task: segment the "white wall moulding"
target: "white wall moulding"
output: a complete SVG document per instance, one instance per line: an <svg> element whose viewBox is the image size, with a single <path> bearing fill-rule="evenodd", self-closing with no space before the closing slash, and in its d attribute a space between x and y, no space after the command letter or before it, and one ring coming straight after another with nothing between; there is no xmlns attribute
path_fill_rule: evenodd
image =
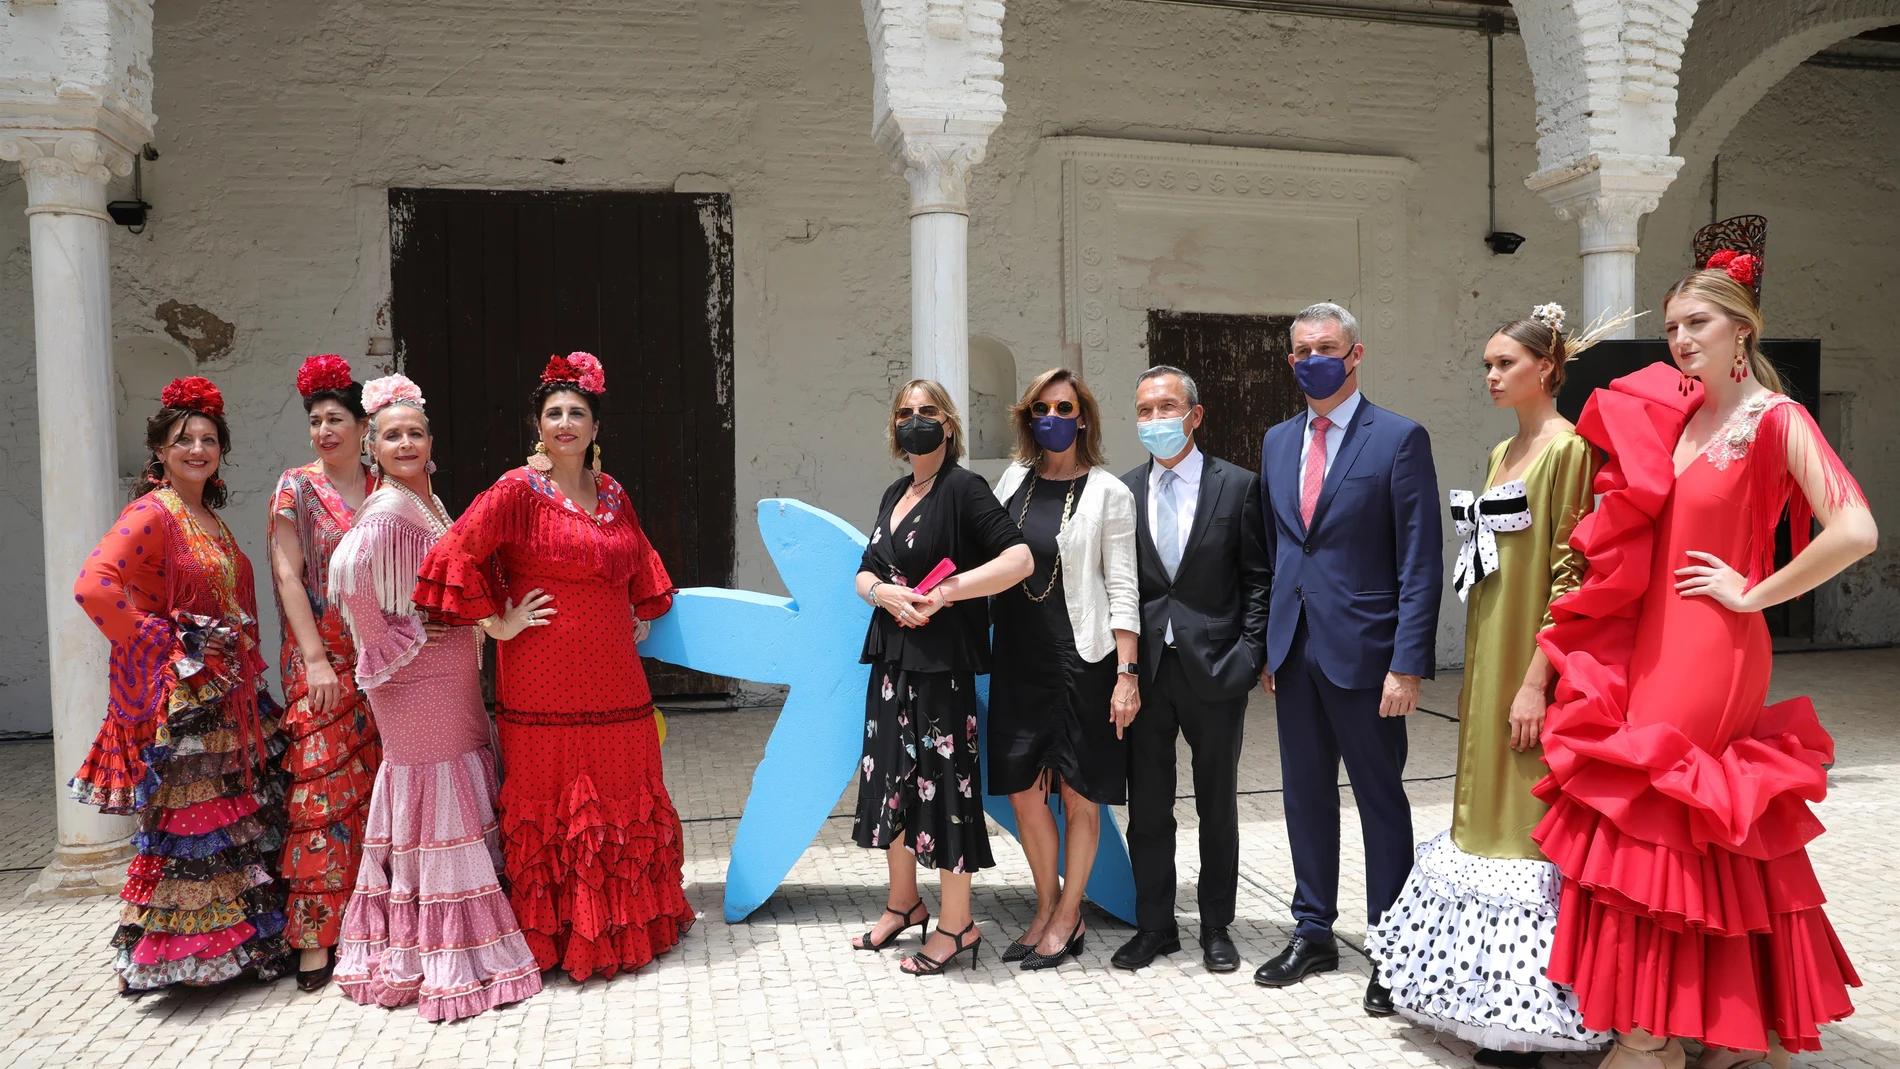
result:
<svg viewBox="0 0 1900 1069"><path fill-rule="evenodd" d="M1060 163L1064 340L1081 351L1084 374L1094 379L1143 367L1148 309L1229 313L1290 313L1317 300L1336 300L1359 316L1369 351L1400 338L1405 317L1406 193L1419 168L1404 158L1063 137L1044 140L1040 149Z"/></svg>

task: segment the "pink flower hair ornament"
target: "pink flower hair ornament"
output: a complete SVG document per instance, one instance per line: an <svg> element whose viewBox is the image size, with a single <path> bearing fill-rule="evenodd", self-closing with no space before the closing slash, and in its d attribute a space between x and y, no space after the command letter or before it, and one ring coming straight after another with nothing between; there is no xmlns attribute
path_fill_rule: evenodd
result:
<svg viewBox="0 0 1900 1069"><path fill-rule="evenodd" d="M604 367L594 354L576 350L566 356L555 355L550 358L541 378L543 384L573 382L586 392L597 395L605 393Z"/></svg>
<svg viewBox="0 0 1900 1069"><path fill-rule="evenodd" d="M420 410L425 408L426 402L417 384L402 374L393 374L372 380L364 385L362 402L367 413L374 414L393 404L405 404Z"/></svg>

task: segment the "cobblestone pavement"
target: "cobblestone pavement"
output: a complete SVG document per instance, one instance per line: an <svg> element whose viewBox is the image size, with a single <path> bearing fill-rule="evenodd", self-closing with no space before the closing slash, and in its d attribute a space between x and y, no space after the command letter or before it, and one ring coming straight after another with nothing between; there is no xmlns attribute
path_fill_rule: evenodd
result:
<svg viewBox="0 0 1900 1069"><path fill-rule="evenodd" d="M1393 1019L1369 1019L1357 1005L1369 972L1363 956L1347 952L1341 970L1277 992L1254 987L1250 971L1285 942L1292 877L1282 812L1271 700L1255 696L1241 771L1243 875L1235 934L1246 962L1241 972L1216 976L1200 967L1194 915L1184 912L1185 951L1134 974L1107 965L1128 929L1091 909L1092 936L1080 964L1026 975L986 955L981 966L921 981L899 973L896 954L856 953L846 942L880 911L881 858L848 844L848 796L780 891L747 923L729 926L720 919L723 866L739 809L774 714L770 711L674 716L665 750L669 782L686 824L688 893L703 917L677 950L637 974L579 985L551 974L546 991L523 1003L452 1025L428 1025L413 1011L354 1006L333 989L303 995L289 981L124 1001L114 996L106 942L117 911L112 900L28 901L23 894L52 847L51 744L0 743L0 1066L553 1066L750 1064L760 1066L1469 1066L1470 1047ZM1900 829L1900 651L1785 655L1777 660L1776 697L1812 693L1839 745L1829 798L1818 811L1830 828L1811 851L1830 900L1829 912L1864 979L1853 1018L1824 1030L1827 1049L1796 1064L1870 1069L1900 1065L1900 949L1890 938L1900 904L1895 855ZM1457 677L1428 684L1424 711L1412 720L1411 792L1420 839L1449 822ZM999 868L978 876L977 912L991 949L1004 945L1034 911L1028 871L1013 843L998 841ZM1348 791L1340 935L1356 945L1363 932L1363 869ZM1191 802L1179 805L1183 910L1191 909L1195 853ZM1550 1056L1547 1066L1592 1064L1592 1059Z"/></svg>

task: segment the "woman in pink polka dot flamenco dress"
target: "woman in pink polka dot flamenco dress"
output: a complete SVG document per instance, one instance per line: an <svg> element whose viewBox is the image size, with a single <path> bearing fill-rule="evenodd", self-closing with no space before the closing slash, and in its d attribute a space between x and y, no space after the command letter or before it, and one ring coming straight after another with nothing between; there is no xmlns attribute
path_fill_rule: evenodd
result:
<svg viewBox="0 0 1900 1069"><path fill-rule="evenodd" d="M450 624L493 623L526 602L537 607L535 625L499 646L496 689L500 743L506 777L499 803L511 899L539 966L565 969L576 981L637 969L676 944L695 919L682 891L683 848L680 822L664 783L655 711L636 647L649 622L669 610L674 590L667 571L640 528L620 483L597 469L604 372L591 353L552 357L532 400L540 443L527 466L508 472L476 499L421 564L414 602Z"/></svg>
<svg viewBox="0 0 1900 1069"><path fill-rule="evenodd" d="M448 515L429 485L431 440L422 396L414 383L397 374L365 384L362 401L370 416L369 448L383 478L332 556L328 592L351 629L357 653L354 678L364 687L383 741L384 756L372 789L362 859L343 921L343 946L333 978L352 1001L395 1007L415 1003L426 1020L450 1021L528 997L541 989L541 977L500 884L501 849L494 805L497 789L495 758L479 680L479 637L472 628L425 622L409 599L412 580L424 556L448 527ZM494 625L499 638L525 627L534 609L525 605Z"/></svg>
<svg viewBox="0 0 1900 1069"><path fill-rule="evenodd" d="M284 836L283 785L274 765L283 745L276 729L277 708L264 686L252 566L215 510L227 502L219 468L231 445L220 392L208 380L196 376L172 381L161 394L162 407L147 424L147 492L129 505L82 568L74 590L82 610L110 641L109 701L104 724L70 786L73 799L108 812L139 816L119 927L113 939L122 995L135 996L174 984L212 985L246 974L274 980L288 968L283 891L274 866Z"/></svg>

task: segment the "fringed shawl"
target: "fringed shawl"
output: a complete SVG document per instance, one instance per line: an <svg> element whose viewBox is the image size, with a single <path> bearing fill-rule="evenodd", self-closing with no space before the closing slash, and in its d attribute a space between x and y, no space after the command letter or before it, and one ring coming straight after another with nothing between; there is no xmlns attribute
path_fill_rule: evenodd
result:
<svg viewBox="0 0 1900 1069"><path fill-rule="evenodd" d="M339 543L330 565L328 598L342 610L345 621L355 627L344 595L372 592L380 609L391 616L415 615L417 611L411 596L422 562L439 537L432 522L415 501L392 481L370 495L357 515L355 524Z"/></svg>

